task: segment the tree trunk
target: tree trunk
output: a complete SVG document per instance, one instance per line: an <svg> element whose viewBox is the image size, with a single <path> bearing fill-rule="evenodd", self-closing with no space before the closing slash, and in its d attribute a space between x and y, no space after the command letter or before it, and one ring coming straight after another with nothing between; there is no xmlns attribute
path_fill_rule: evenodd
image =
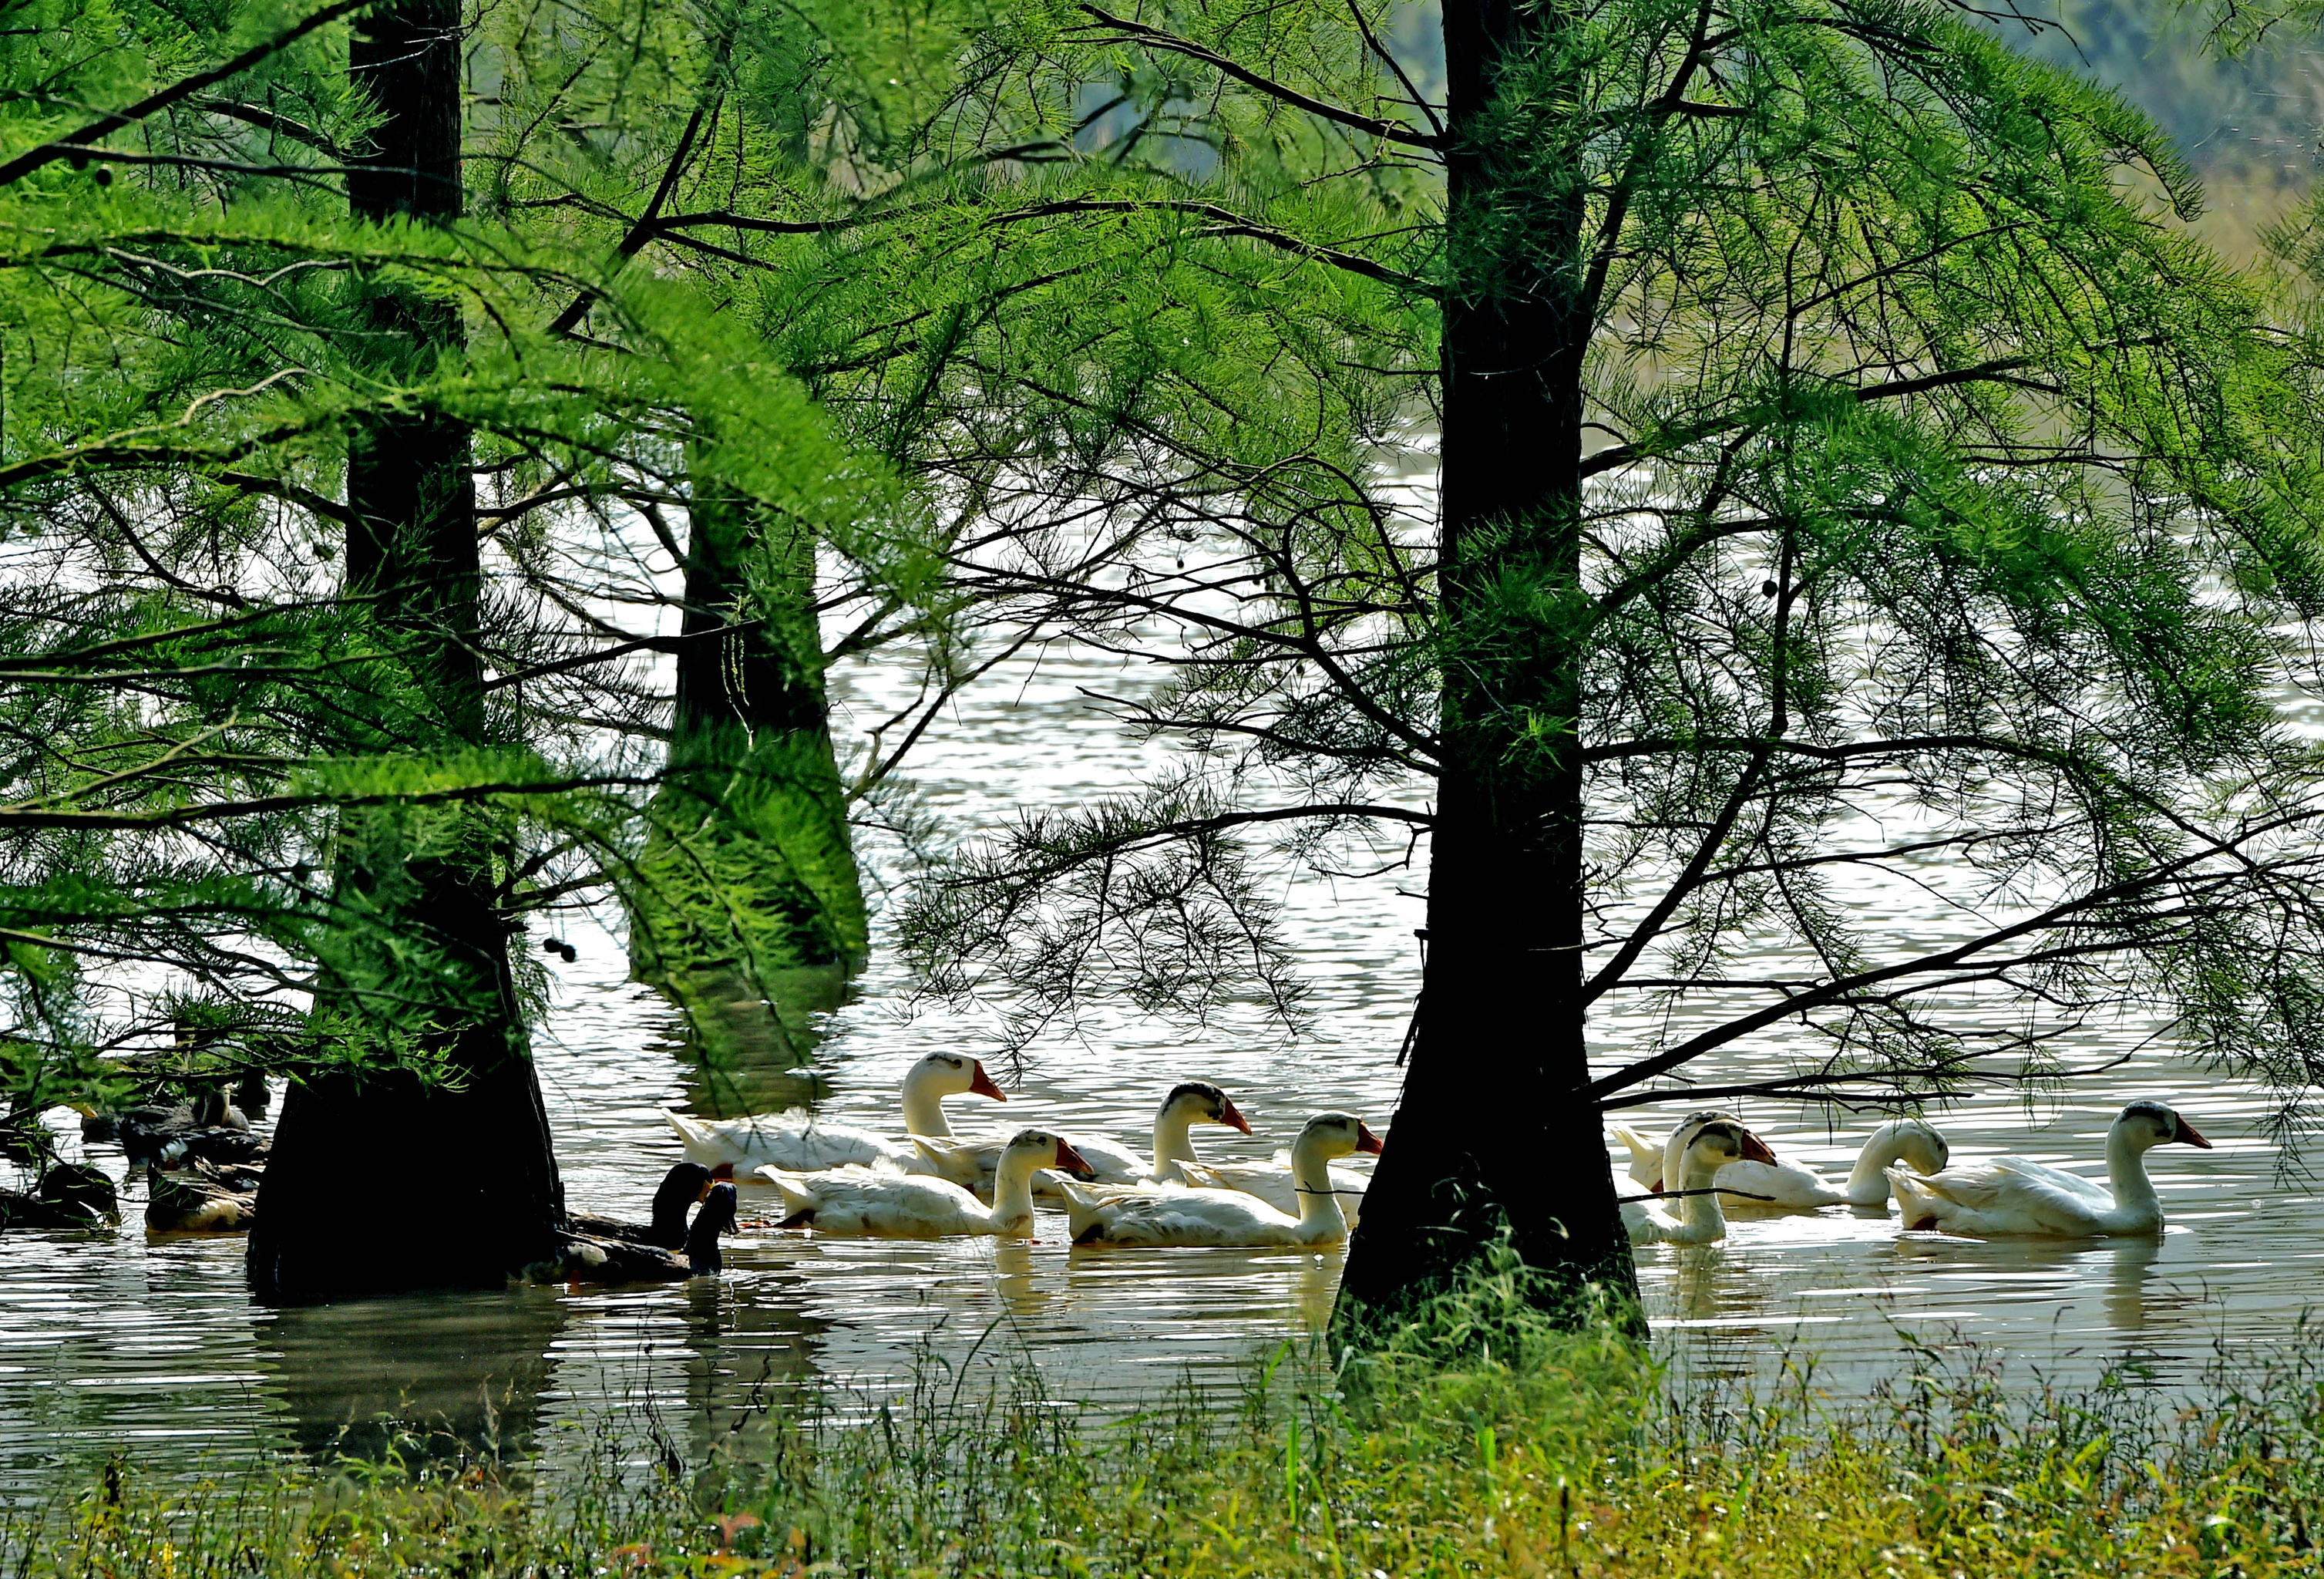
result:
<svg viewBox="0 0 2324 1579"><path fill-rule="evenodd" d="M512 969L497 865L506 848L506 826L491 808L367 809L342 818L334 863L334 920L318 965L317 1030L376 1064L389 1053L438 1061L446 1078L426 1082L407 1068L349 1068L294 1081L281 1113L249 1250L249 1277L263 1297L300 1301L423 1287L494 1286L547 1249L562 1216L562 1192ZM379 685L351 698L376 712L349 728L344 746L354 753L441 753L485 743L488 736L478 636L482 581L468 431L458 422L425 411L368 418L349 439L346 593L369 599L383 660ZM462 71L459 0L406 0L363 23L350 47L350 75L384 115L347 187L357 217L448 219L461 211ZM366 278L356 283L355 319L382 381L415 380L463 341L458 306L391 281ZM350 1192L391 1203L354 1227L345 1205Z"/></svg>
<svg viewBox="0 0 2324 1579"><path fill-rule="evenodd" d="M632 917L632 966L638 975L696 999L703 985L726 983L769 996L824 996L865 959L867 917L829 728L819 626L813 605L816 541L804 529L725 494L707 476L698 478L691 527L669 778L653 808L653 829Z"/></svg>
<svg viewBox="0 0 2324 1579"><path fill-rule="evenodd" d="M1445 642L1442 772L1432 845L1427 956L1409 1068L1389 1143L1367 1196L1342 1284L1342 1321L1391 1319L1494 1252L1502 1238L1554 1301L1595 1285L1635 1296L1635 1278L1589 1084L1582 999L1584 887L1580 716L1582 360L1591 331L1581 292L1583 207L1578 168L1569 188L1548 189L1539 173L1542 152L1561 143L1561 98L1538 79L1560 20L1554 9L1520 0L1445 0L1443 10L1448 74L1448 279L1443 321L1441 620ZM1523 81L1498 103L1505 78Z"/></svg>

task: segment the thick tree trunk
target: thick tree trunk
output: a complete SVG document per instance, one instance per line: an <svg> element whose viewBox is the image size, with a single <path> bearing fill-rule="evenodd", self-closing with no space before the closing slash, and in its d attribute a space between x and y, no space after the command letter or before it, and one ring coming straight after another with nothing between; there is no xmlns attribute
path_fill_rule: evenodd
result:
<svg viewBox="0 0 2324 1579"><path fill-rule="evenodd" d="M1558 13L1529 0L1445 0L1443 9L1449 80L1448 230L1451 272L1444 308L1441 614L1447 646L1441 724L1444 753L1434 836L1422 1006L1393 1135L1368 1195L1342 1285L1343 1323L1391 1318L1506 1243L1559 1299L1593 1285L1634 1294L1635 1279L1589 1084L1582 999L1584 890L1582 775L1575 726L1581 702L1582 368L1590 328L1581 301L1582 192L1544 189L1539 164L1556 108L1539 76ZM1522 103L1495 102L1503 79L1526 72Z"/></svg>
<svg viewBox="0 0 2324 1579"><path fill-rule="evenodd" d="M822 994L862 964L868 944L866 914L829 727L819 626L813 605L816 541L796 524L755 510L700 478L693 512L668 782L654 804L654 829L632 917L632 965L639 977L674 988L730 980L770 994Z"/></svg>
<svg viewBox="0 0 2324 1579"><path fill-rule="evenodd" d="M250 1280L263 1297L300 1301L422 1287L493 1285L547 1249L562 1216L562 1191L511 965L497 865L506 829L492 810L456 808L354 812L342 821L335 863L335 926L319 964L315 1024L373 1059L394 1050L439 1060L447 1079L427 1082L403 1069L342 1070L293 1082L281 1118L249 1250ZM441 752L485 743L487 732L478 631L482 583L468 433L460 423L426 412L371 418L349 440L346 587L371 603L389 679L361 702L378 710L348 730L352 752ZM446 219L460 212L461 40L459 0L409 0L366 21L350 47L350 75L384 114L370 152L347 183L357 217ZM389 281L361 281L356 314L383 380L420 377L463 337L456 306ZM354 1225L346 1208L350 1191L391 1205Z"/></svg>

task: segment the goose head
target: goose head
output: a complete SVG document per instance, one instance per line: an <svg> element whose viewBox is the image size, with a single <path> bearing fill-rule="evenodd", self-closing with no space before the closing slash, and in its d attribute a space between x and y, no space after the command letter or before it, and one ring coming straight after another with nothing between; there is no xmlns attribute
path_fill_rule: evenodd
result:
<svg viewBox="0 0 2324 1579"><path fill-rule="evenodd" d="M1248 1135L1252 1132L1249 1122L1220 1088L1207 1082L1191 1081L1177 1085L1168 1094L1160 1109L1163 1116L1182 1116L1190 1122L1213 1122L1231 1128Z"/></svg>
<svg viewBox="0 0 2324 1579"><path fill-rule="evenodd" d="M2110 1137L2118 1136L2134 1149L2142 1151L2162 1144L2182 1143L2208 1150L2213 1145L2173 1109L2158 1101L2143 1100L2128 1103L2110 1126Z"/></svg>
<svg viewBox="0 0 2324 1579"><path fill-rule="evenodd" d="M949 1139L952 1132L942 1108L943 1098L953 1095L977 1094L1005 1103L1007 1096L990 1077L980 1061L967 1055L939 1051L927 1054L908 1069L902 1083L901 1102L908 1133Z"/></svg>
<svg viewBox="0 0 2324 1579"><path fill-rule="evenodd" d="M917 1062L905 1076L904 1085L907 1096L923 1092L938 1098L962 1094L976 1094L1006 1103L1006 1094L991 1079L979 1059L964 1055L933 1051Z"/></svg>
<svg viewBox="0 0 2324 1579"><path fill-rule="evenodd" d="M1741 1124L1714 1118L1699 1125L1685 1151L1686 1173L1681 1177L1713 1172L1729 1163L1741 1159L1773 1164L1776 1157L1760 1138Z"/></svg>
<svg viewBox="0 0 2324 1579"><path fill-rule="evenodd" d="M730 1182L711 1183L686 1237L685 1249L691 1271L699 1276L723 1270L723 1260L717 1242L721 1234L736 1229L738 1196L736 1186Z"/></svg>
<svg viewBox="0 0 2324 1579"><path fill-rule="evenodd" d="M1295 1161L1309 1154L1326 1159L1358 1153L1379 1155L1385 1143L1358 1116L1342 1112L1329 1112L1314 1115L1305 1124L1292 1149Z"/></svg>
<svg viewBox="0 0 2324 1579"><path fill-rule="evenodd" d="M1920 1174L1930 1175L1943 1171L1950 1161L1950 1144L1932 1126L1919 1119L1898 1120L1895 1128L1895 1147L1898 1158Z"/></svg>
<svg viewBox="0 0 2324 1579"><path fill-rule="evenodd" d="M1704 1126L1716 1123L1728 1125L1738 1131L1748 1132L1748 1127L1738 1116L1725 1110L1701 1110L1682 1120L1674 1129L1664 1148L1662 1178L1649 1187L1654 1193L1661 1193L1673 1187L1673 1181L1683 1175L1684 1158L1693 1140Z"/></svg>
<svg viewBox="0 0 2324 1579"><path fill-rule="evenodd" d="M1095 1177L1095 1170L1063 1135L1039 1129L1025 1129L1011 1138L1003 1151L1000 1165L1001 1172L1020 1170L1028 1177L1036 1169L1053 1168L1087 1178Z"/></svg>

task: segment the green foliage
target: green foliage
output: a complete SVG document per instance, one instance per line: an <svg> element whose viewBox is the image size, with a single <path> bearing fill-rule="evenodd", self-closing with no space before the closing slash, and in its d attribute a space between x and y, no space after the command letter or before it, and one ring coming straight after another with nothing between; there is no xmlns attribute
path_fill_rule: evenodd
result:
<svg viewBox="0 0 2324 1579"><path fill-rule="evenodd" d="M0 922L14 951L0 979L19 1057L6 1066L14 1142L37 1148L40 1105L118 1101L122 1052L164 1086L259 1065L401 1064L437 1076L447 1028L511 1012L503 983L458 967L475 942L426 919L427 869L471 873L493 928L634 886L659 772L654 697L629 670L656 633L622 625L629 587L606 585L605 542L636 558L707 463L734 498L825 545L899 608L920 608L936 585L923 512L889 468L835 428L779 359L682 282L606 274L602 254L504 208L445 226L353 222L337 180L380 114L348 86L345 23L306 28L318 8L225 5L189 16L96 1L13 11L0 61ZM455 642L484 672L481 727L450 716L473 705L438 683L444 633L348 590L337 562L350 518L339 480L350 442L386 418L456 423L481 483L486 585L480 627ZM372 306L382 294L440 303L466 325L462 349L382 346ZM58 159L45 142L142 98L157 107ZM558 333L558 309L586 292L597 337ZM270 42L241 71L189 92L189 76ZM518 1000L538 998L538 966L519 964ZM318 980L337 993L318 1016L301 1018ZM633 76L624 103L670 85Z"/></svg>
<svg viewBox="0 0 2324 1579"><path fill-rule="evenodd" d="M1978 17L1944 4L1602 0L1539 26L1464 123L1444 134L1379 49L1390 18L1335 5L1188 0L1129 23L1083 7L981 34L945 127L976 141L990 185L1044 190L1076 180L1132 205L1146 252L1123 258L1112 214L1007 232L968 255L1007 281L1084 270L1069 324L1089 369L1135 369L1138 473L1074 472L1074 510L957 552L966 575L1027 629L1068 628L1167 667L1172 683L1112 701L1124 722L1191 748L1145 800L1029 817L936 874L906 930L942 984L1007 983L1026 1026L1053 1027L1097 996L1176 997L1192 1016L1244 990L1182 963L1234 957L1271 984L1285 969L1256 873L1397 868L1450 757L1438 734L1449 673L1473 676L1494 755L1548 768L1578 745L1588 833L1583 1003L1662 1008L1663 1038L1600 1085L1611 1096L1730 1041L1782 1035L1812 1095L1851 1085L1925 1099L1986 1079L2043 1078L2062 1030L2117 1014L2153 1014L2199 1051L2273 1080L2293 1123L2324 1054L2304 983L2323 968L2315 754L2283 699L2319 682L2304 633L2321 606L2310 356L2271 300L2190 233L2201 197L2181 151L2116 94L2009 49ZM1571 389L1582 412L1579 574L1526 547L1539 521L1475 526L1476 593L1453 618L1436 602L1434 525L1395 476L1399 424L1432 420L1440 302L1489 302L1535 280L1565 293L1590 331ZM1858 922L1849 884L1868 870L1944 888L1957 935L1923 949ZM1121 88L1037 170L1019 150L1045 144L1095 82ZM1439 171L1447 151L1477 151L1475 197L1450 215ZM939 237L952 211L993 235L1000 197L948 210L932 195L918 224ZM1107 318L1099 279L1134 279L1140 324ZM1158 896L1203 895L1183 925L1153 926ZM1179 326L1199 367L1156 343Z"/></svg>
<svg viewBox="0 0 2324 1579"><path fill-rule="evenodd" d="M62 1506L0 1515L0 1528L25 1575L382 1574L416 1571L930 1574L1758 1574L1784 1579L1862 1571L1923 1577L2127 1572L2168 1576L2314 1574L2319 1441L2318 1377L2305 1353L2212 1375L2186 1406L2114 1381L2083 1393L2027 1384L1974 1356L1925 1350L1897 1385L1857 1403L1831 1401L1804 1370L1769 1388L1661 1389L1630 1346L1602 1333L1568 1334L1515 1364L1388 1367L1378 1408L1351 1410L1322 1375L1282 1353L1252 1368L1240 1397L1188 1388L1135 1418L1076 1426L1028 1373L977 1399L939 1373L843 1424L800 1399L745 1448L736 1437L675 1477L601 1442L582 1471L527 1493L483 1467L434 1475L375 1464L334 1478L287 1469L187 1491L152 1486L120 1471Z"/></svg>

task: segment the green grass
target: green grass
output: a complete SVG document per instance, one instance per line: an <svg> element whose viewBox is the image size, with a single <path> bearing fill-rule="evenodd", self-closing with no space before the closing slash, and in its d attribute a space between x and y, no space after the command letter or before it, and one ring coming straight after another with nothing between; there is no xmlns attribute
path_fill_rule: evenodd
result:
<svg viewBox="0 0 2324 1579"><path fill-rule="evenodd" d="M1079 1426L1024 1373L982 1394L929 1366L905 1397L845 1423L783 1409L681 1473L630 1468L610 1436L591 1467L534 1489L481 1467L418 1476L380 1465L172 1491L113 1476L67 1503L0 1520L0 1579L510 1574L546 1578L688 1574L1239 1575L1662 1574L1760 1579L1978 1579L1998 1574L2271 1575L2322 1573L2313 1539L2324 1510L2324 1370L2305 1331L2271 1360L2216 1368L2193 1405L2119 1384L2068 1393L1982 1361L1907 1348L1895 1381L1869 1400L1830 1404L1803 1371L1766 1391L1673 1390L1609 1329L1567 1336L1500 1324L1445 1337L1442 1323L1333 1376L1309 1354L1266 1356L1232 1396L1186 1390L1135 1419Z"/></svg>

